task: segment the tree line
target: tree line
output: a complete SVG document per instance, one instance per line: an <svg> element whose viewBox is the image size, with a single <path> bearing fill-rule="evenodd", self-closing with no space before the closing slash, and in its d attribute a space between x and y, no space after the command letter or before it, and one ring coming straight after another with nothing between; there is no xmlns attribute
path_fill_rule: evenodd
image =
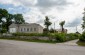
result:
<svg viewBox="0 0 85 55"><path fill-rule="evenodd" d="M9 27L12 23L19 24L25 23L25 21L22 14L11 14L5 9L0 8L0 32L4 33L2 32L8 32L9 31ZM45 26L44 30L47 34L49 31L49 27L52 23L51 21L50 23L48 16L45 16L44 24ZM64 32L64 27L63 26L65 23L65 21L60 22L59 24L62 28L62 32ZM52 29L50 30L54 32L54 30Z"/></svg>
<svg viewBox="0 0 85 55"><path fill-rule="evenodd" d="M52 32L53 34L56 30L53 29L49 30L49 26L53 23L51 21L50 23L48 16L44 17L47 19L44 20L44 24L46 28L43 30L47 33ZM61 32L64 33L64 27L65 21L61 21L59 24L61 27Z"/></svg>
<svg viewBox="0 0 85 55"><path fill-rule="evenodd" d="M25 21L22 15L23 14L11 14L5 9L0 8L0 32L3 32L1 33L6 32L9 30L9 26L13 23L20 24L25 23Z"/></svg>

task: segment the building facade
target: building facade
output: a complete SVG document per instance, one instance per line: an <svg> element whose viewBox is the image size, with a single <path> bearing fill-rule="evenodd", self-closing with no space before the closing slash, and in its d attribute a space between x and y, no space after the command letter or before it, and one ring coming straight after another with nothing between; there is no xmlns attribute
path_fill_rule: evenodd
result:
<svg viewBox="0 0 85 55"><path fill-rule="evenodd" d="M62 33L62 29L57 29L55 30L59 33ZM66 29L64 29L64 33L67 33L68 30Z"/></svg>
<svg viewBox="0 0 85 55"><path fill-rule="evenodd" d="M9 32L12 33L18 33L16 32L23 33L43 33L43 27L41 25L34 23L27 23L23 24L11 24L9 27Z"/></svg>

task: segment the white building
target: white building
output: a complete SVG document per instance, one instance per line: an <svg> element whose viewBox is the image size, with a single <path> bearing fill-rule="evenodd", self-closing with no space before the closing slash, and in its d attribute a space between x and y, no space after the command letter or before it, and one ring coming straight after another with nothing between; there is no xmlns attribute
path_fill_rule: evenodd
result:
<svg viewBox="0 0 85 55"><path fill-rule="evenodd" d="M12 33L18 33L16 32L23 33L43 33L43 27L41 25L34 23L27 23L23 24L11 24L9 27L9 32Z"/></svg>

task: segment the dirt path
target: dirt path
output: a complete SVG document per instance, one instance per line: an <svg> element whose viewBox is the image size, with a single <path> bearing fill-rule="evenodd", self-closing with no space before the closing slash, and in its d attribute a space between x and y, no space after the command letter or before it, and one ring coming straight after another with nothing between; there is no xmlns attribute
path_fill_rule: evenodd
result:
<svg viewBox="0 0 85 55"><path fill-rule="evenodd" d="M62 43L60 44L68 45L72 45L79 46L75 43L79 40L77 39L75 40L74 40Z"/></svg>

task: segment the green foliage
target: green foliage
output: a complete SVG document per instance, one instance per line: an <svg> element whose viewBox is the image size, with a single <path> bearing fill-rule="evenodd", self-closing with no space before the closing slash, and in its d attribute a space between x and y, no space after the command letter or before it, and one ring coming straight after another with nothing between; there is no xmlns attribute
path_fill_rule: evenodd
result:
<svg viewBox="0 0 85 55"><path fill-rule="evenodd" d="M73 33L69 33L71 34L67 34L67 41L77 39L79 38L81 34Z"/></svg>
<svg viewBox="0 0 85 55"><path fill-rule="evenodd" d="M1 32L2 33L6 33L7 30L6 29L2 29Z"/></svg>
<svg viewBox="0 0 85 55"><path fill-rule="evenodd" d="M13 15L12 14L8 14L8 18L7 16L5 24L6 22L5 26L6 25L7 32L9 30L9 26L12 24Z"/></svg>
<svg viewBox="0 0 85 55"><path fill-rule="evenodd" d="M14 14L14 21L16 24L20 24L25 23L25 21L22 15L23 14Z"/></svg>
<svg viewBox="0 0 85 55"><path fill-rule="evenodd" d="M64 27L63 27L65 23L65 21L63 21L58 24L61 26L62 30L63 33L64 31Z"/></svg>
<svg viewBox="0 0 85 55"><path fill-rule="evenodd" d="M57 33L56 35L55 33L56 39L56 41L59 42L65 42L66 40L66 34L64 33Z"/></svg>
<svg viewBox="0 0 85 55"><path fill-rule="evenodd" d="M85 43L85 32L83 32L79 39L80 41L84 41Z"/></svg>
<svg viewBox="0 0 85 55"><path fill-rule="evenodd" d="M29 37L33 36L37 36L40 37L40 36L44 37L44 36L49 38L49 40L56 39L57 42L63 42L71 40L78 39L80 36L80 34L72 33L68 34L64 33L54 33L56 34L52 33L47 33L49 34L45 33L41 34L42 33L13 33L14 36L31 36Z"/></svg>
<svg viewBox="0 0 85 55"><path fill-rule="evenodd" d="M51 33L57 33L57 31L52 28L48 31Z"/></svg>
<svg viewBox="0 0 85 55"><path fill-rule="evenodd" d="M81 46L85 46L85 42L81 41L78 41L77 44Z"/></svg>
<svg viewBox="0 0 85 55"><path fill-rule="evenodd" d="M50 22L48 17L46 15L45 19L46 18L44 22L44 25L46 26L47 34L49 30L49 26L53 23Z"/></svg>
<svg viewBox="0 0 85 55"><path fill-rule="evenodd" d="M0 20L2 20L3 16L5 19L8 15L8 11L5 9L1 9L0 7Z"/></svg>
<svg viewBox="0 0 85 55"><path fill-rule="evenodd" d="M25 21L22 15L23 14L13 14L15 15L8 13L9 12L5 9L0 8L0 23L3 23L1 24L2 28L1 26L0 28L4 30L2 30L3 33L5 29L7 33L8 29L9 31L9 27L13 22L14 19L15 23L19 24L24 23L25 23Z"/></svg>
<svg viewBox="0 0 85 55"><path fill-rule="evenodd" d="M84 12L83 15L84 13L83 20L82 29L85 29L85 10L84 8Z"/></svg>
<svg viewBox="0 0 85 55"><path fill-rule="evenodd" d="M8 11L5 9L1 9L0 7L0 23L2 23L2 25L5 25L0 28L3 29L2 31L3 33L6 28L6 21L5 21L8 16ZM3 19L4 19L4 20L3 21Z"/></svg>

